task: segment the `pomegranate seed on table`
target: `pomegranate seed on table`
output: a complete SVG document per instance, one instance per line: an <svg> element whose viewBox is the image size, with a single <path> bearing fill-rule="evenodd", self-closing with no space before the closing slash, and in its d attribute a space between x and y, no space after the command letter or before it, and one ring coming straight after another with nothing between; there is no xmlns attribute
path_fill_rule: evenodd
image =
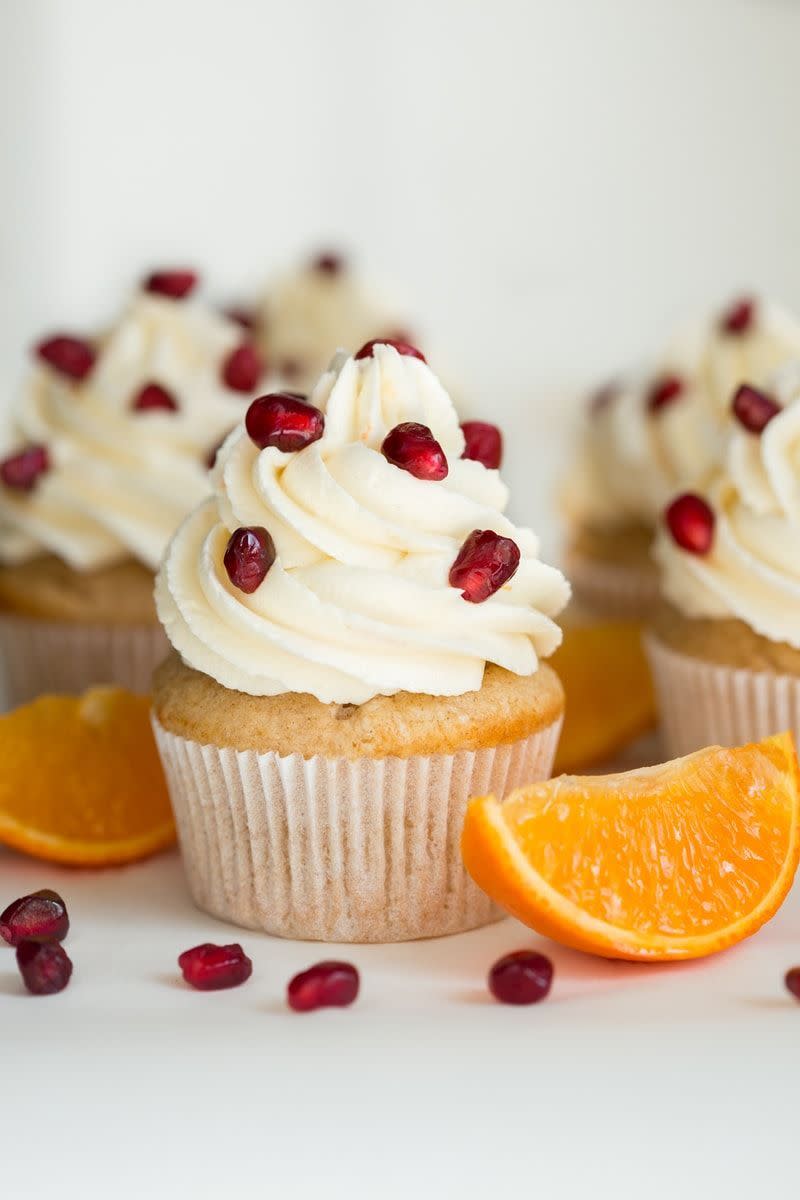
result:
<svg viewBox="0 0 800 1200"><path fill-rule="evenodd" d="M34 445L9 456L0 462L0 480L7 487L14 490L31 491L40 477L48 471L50 466L49 455L46 446Z"/></svg>
<svg viewBox="0 0 800 1200"><path fill-rule="evenodd" d="M244 952L242 946L238 943L219 946L211 943L204 943L187 950L179 956L178 963L185 981L198 990L219 990L238 986L250 978L252 971L252 961Z"/></svg>
<svg viewBox="0 0 800 1200"><path fill-rule="evenodd" d="M0 916L0 936L13 947L24 941L63 941L69 929L69 919L64 899L51 889L42 889L36 892L19 898L11 903Z"/></svg>
<svg viewBox="0 0 800 1200"><path fill-rule="evenodd" d="M655 413L675 401L685 391L685 384L682 378L676 375L668 375L660 378L651 386L648 395L648 410Z"/></svg>
<svg viewBox="0 0 800 1200"><path fill-rule="evenodd" d="M255 389L263 372L264 364L261 354L252 343L245 342L233 350L224 361L222 369L222 379L227 388L241 392L250 392Z"/></svg>
<svg viewBox="0 0 800 1200"><path fill-rule="evenodd" d="M161 385L154 383L150 383L143 386L133 399L132 406L133 411L141 412L152 410L177 411L179 407L178 403L169 391Z"/></svg>
<svg viewBox="0 0 800 1200"><path fill-rule="evenodd" d="M272 537L264 527L239 527L230 537L224 556L224 564L231 583L241 591L251 594L260 586L276 558L276 551Z"/></svg>
<svg viewBox="0 0 800 1200"><path fill-rule="evenodd" d="M177 269L179 270L162 270L151 273L144 282L144 290L149 293L159 295L173 299L182 299L188 296L197 284L198 276L194 271Z"/></svg>
<svg viewBox="0 0 800 1200"><path fill-rule="evenodd" d="M73 964L61 945L57 942L43 942L32 940L23 940L18 944L16 952L17 963L25 986L32 993L38 995L54 994L63 990L69 982L73 968Z"/></svg>
<svg viewBox="0 0 800 1200"><path fill-rule="evenodd" d="M440 481L447 477L449 469L446 456L440 444L434 437L429 427L415 422L405 422L394 427L386 436L381 447L381 453L393 465L409 473L418 479L430 481Z"/></svg>
<svg viewBox="0 0 800 1200"><path fill-rule="evenodd" d="M735 393L732 404L732 411L742 426L749 432L756 434L760 434L771 420L782 411L781 407L771 396L749 384L742 384Z"/></svg>
<svg viewBox="0 0 800 1200"><path fill-rule="evenodd" d="M733 335L741 335L748 332L754 322L756 310L756 304L752 298L746 297L737 300L725 311L720 319L720 328L722 332Z"/></svg>
<svg viewBox="0 0 800 1200"><path fill-rule="evenodd" d="M503 450L503 441L501 431L496 425L486 422L474 420L462 423L461 427L466 443L462 458L480 462L489 469L498 469L501 465Z"/></svg>
<svg viewBox="0 0 800 1200"><path fill-rule="evenodd" d="M358 996L360 984L359 974L356 968L349 963L337 961L322 961L295 976L287 986L287 1000L290 1007L297 1012L307 1012L323 1007L344 1007L353 1003Z"/></svg>
<svg viewBox="0 0 800 1200"><path fill-rule="evenodd" d="M500 589L516 573L520 560L520 551L515 542L490 530L475 530L467 537L449 572L449 582L452 587L462 590L462 598L472 603L483 602Z"/></svg>
<svg viewBox="0 0 800 1200"><path fill-rule="evenodd" d="M372 357L375 346L384 345L394 348L401 356L417 358L423 362L427 361L422 353L415 347L409 343L399 339L383 338L377 338L367 341L354 355L355 360L362 360Z"/></svg>
<svg viewBox="0 0 800 1200"><path fill-rule="evenodd" d="M297 393L283 391L264 395L254 400L248 409L245 419L246 430L254 444L260 448L274 447L284 452L294 452L302 449L323 437L326 419L321 411L307 402Z"/></svg>
<svg viewBox="0 0 800 1200"><path fill-rule="evenodd" d="M504 956L493 965L488 975L488 984L490 992L501 1003L515 1005L528 1005L542 1001L550 991L554 972L553 963L544 955L534 951L521 950Z"/></svg>
<svg viewBox="0 0 800 1200"><path fill-rule="evenodd" d="M800 967L794 967L787 971L784 981L787 989L796 999L800 1000Z"/></svg>
<svg viewBox="0 0 800 1200"><path fill-rule="evenodd" d="M82 381L90 372L96 361L96 355L92 346L84 340L71 335L59 334L50 337L38 343L35 349L36 355L55 371L75 381Z"/></svg>
<svg viewBox="0 0 800 1200"><path fill-rule="evenodd" d="M713 543L715 524L715 515L713 510L704 498L693 493L685 493L676 498L665 510L665 522L676 544L685 551L698 555L706 555L710 550Z"/></svg>
<svg viewBox="0 0 800 1200"><path fill-rule="evenodd" d="M339 275L344 269L345 265L343 258L335 253L322 253L316 257L312 263L312 268L319 273L326 275L333 276Z"/></svg>

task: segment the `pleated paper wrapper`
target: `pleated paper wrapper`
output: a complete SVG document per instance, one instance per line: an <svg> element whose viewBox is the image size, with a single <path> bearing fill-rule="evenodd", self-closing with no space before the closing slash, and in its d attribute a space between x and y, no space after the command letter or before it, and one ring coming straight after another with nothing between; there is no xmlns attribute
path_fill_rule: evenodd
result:
<svg viewBox="0 0 800 1200"><path fill-rule="evenodd" d="M668 758L679 757L710 745L737 746L788 730L800 741L800 677L709 663L677 652L650 634L645 643L654 677L662 724L664 750Z"/></svg>
<svg viewBox="0 0 800 1200"><path fill-rule="evenodd" d="M504 914L470 880L461 862L460 841L466 807L470 797L490 792L502 797L518 786L549 777L560 730L560 721L515 744L446 755L351 760L224 749L200 744L167 731L154 719L154 728L172 800L190 890L198 907L224 920L286 938L330 942L392 942L452 934L488 924Z"/></svg>
<svg viewBox="0 0 800 1200"><path fill-rule="evenodd" d="M581 608L588 610L600 619L619 620L642 620L649 617L659 595L657 576L653 572L634 566L625 566L602 562L570 551L564 569L571 584L574 598Z"/></svg>
<svg viewBox="0 0 800 1200"><path fill-rule="evenodd" d="M6 700L10 707L25 703L43 693L77 694L96 684L117 684L135 692L150 693L152 672L170 649L161 626L110 626L37 620L13 615L2 615L0 619L0 651L4 665Z"/></svg>

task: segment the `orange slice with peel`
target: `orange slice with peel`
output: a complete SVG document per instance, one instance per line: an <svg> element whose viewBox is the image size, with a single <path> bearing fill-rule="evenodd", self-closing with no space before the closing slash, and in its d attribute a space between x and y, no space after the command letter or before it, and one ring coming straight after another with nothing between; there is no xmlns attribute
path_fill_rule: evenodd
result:
<svg viewBox="0 0 800 1200"><path fill-rule="evenodd" d="M0 718L0 842L43 859L73 866L107 866L142 859L171 844L176 836L166 785L149 718L149 699L112 687L97 687L78 697L47 695Z"/></svg>
<svg viewBox="0 0 800 1200"><path fill-rule="evenodd" d="M786 733L735 749L712 747L671 762L618 775L587 777L564 776L516 790L503 804L490 795L472 800L466 815L461 851L468 872L488 895L531 928L568 946L607 957L660 961L700 957L723 949L752 934L775 913L790 888L800 857L800 779L793 737Z"/></svg>
<svg viewBox="0 0 800 1200"><path fill-rule="evenodd" d="M578 771L598 763L606 762L632 741L656 725L656 706L651 676L641 639L642 625L635 621L606 621L587 624L565 624L563 642L550 661L563 683L566 696L565 719L555 763L555 772Z"/></svg>

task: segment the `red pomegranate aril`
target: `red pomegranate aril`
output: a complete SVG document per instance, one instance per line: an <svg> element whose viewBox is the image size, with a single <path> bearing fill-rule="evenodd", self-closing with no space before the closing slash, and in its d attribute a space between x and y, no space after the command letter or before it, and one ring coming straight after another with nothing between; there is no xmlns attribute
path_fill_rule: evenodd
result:
<svg viewBox="0 0 800 1200"><path fill-rule="evenodd" d="M648 407L650 412L657 412L676 400L685 391L685 384L682 378L676 375L667 375L660 378L652 385L648 394Z"/></svg>
<svg viewBox="0 0 800 1200"><path fill-rule="evenodd" d="M224 564L231 583L239 590L247 594L253 594L262 583L276 558L276 551L272 537L264 527L240 527L230 536L224 556Z"/></svg>
<svg viewBox="0 0 800 1200"><path fill-rule="evenodd" d="M376 346L391 346L400 356L412 357L426 362L425 356L415 347L409 343L399 339L381 338L376 338L367 342L358 350L354 356L357 361L373 357L373 352Z"/></svg>
<svg viewBox="0 0 800 1200"><path fill-rule="evenodd" d="M723 333L739 336L749 331L754 322L756 311L755 301L749 297L743 297L734 302L723 314L720 320L720 328Z"/></svg>
<svg viewBox="0 0 800 1200"><path fill-rule="evenodd" d="M713 544L715 524L715 515L713 510L704 498L693 493L686 493L677 497L665 510L665 521L673 539L680 548L690 553L701 556L709 552Z"/></svg>
<svg viewBox="0 0 800 1200"><path fill-rule="evenodd" d="M287 1000L290 1007L297 1012L307 1012L323 1007L346 1007L354 1002L359 993L360 981L357 969L349 963L337 961L322 961L295 976L287 986Z"/></svg>
<svg viewBox="0 0 800 1200"><path fill-rule="evenodd" d="M787 989L796 999L800 1000L800 967L793 967L787 971L784 981Z"/></svg>
<svg viewBox="0 0 800 1200"><path fill-rule="evenodd" d="M264 395L254 400L248 409L245 420L246 430L254 444L260 448L274 447L284 452L297 452L323 437L326 419L321 411L307 402L297 393L283 391Z"/></svg>
<svg viewBox="0 0 800 1200"><path fill-rule="evenodd" d="M140 412L158 410L174 412L178 410L179 406L176 400L170 392L160 384L150 383L143 386L133 399L131 407L133 411Z"/></svg>
<svg viewBox="0 0 800 1200"><path fill-rule="evenodd" d="M32 993L38 995L54 994L63 990L69 982L73 968L73 964L61 945L57 942L44 942L32 940L23 940L18 944L16 952L17 963L25 986Z"/></svg>
<svg viewBox="0 0 800 1200"><path fill-rule="evenodd" d="M503 441L501 432L498 427L493 424L476 420L462 423L461 428L465 438L465 449L461 458L480 462L489 469L497 469L501 466L503 451Z"/></svg>
<svg viewBox="0 0 800 1200"><path fill-rule="evenodd" d="M504 956L493 965L488 975L488 986L493 996L501 1003L515 1005L528 1005L540 1002L549 994L554 972L553 964L546 956L534 951L521 950Z"/></svg>
<svg viewBox="0 0 800 1200"><path fill-rule="evenodd" d="M501 588L515 573L520 563L520 550L512 539L499 535L491 530L475 530L467 537L449 572L449 583L453 587L461 590L463 599L472 603L480 603L486 600Z"/></svg>
<svg viewBox="0 0 800 1200"><path fill-rule="evenodd" d="M198 279L196 272L189 270L178 269L156 271L150 274L144 282L144 288L148 293L155 294L177 300L186 298L196 286Z"/></svg>
<svg viewBox="0 0 800 1200"><path fill-rule="evenodd" d="M230 320L248 332L252 332L256 330L258 323L255 313L245 308L237 306L233 306L224 310L224 315Z"/></svg>
<svg viewBox="0 0 800 1200"><path fill-rule="evenodd" d="M16 946L25 940L42 941L63 941L69 929L69 920L65 902L57 893L49 889L42 889L34 893L21 897L10 904L0 916L0 935L9 945Z"/></svg>
<svg viewBox="0 0 800 1200"><path fill-rule="evenodd" d="M261 355L257 348L251 343L244 343L232 351L224 361L222 369L222 379L227 388L232 390L245 393L253 391L257 386L264 369L264 363Z"/></svg>
<svg viewBox="0 0 800 1200"><path fill-rule="evenodd" d="M197 990L209 991L226 989L240 985L250 978L252 971L252 962L239 943L223 945L204 943L187 950L179 956L178 961L184 980Z"/></svg>
<svg viewBox="0 0 800 1200"><path fill-rule="evenodd" d="M449 469L446 456L440 444L434 437L429 427L415 422L405 422L394 427L386 436L381 447L381 453L393 465L409 473L420 480L433 481L440 481L447 477Z"/></svg>
<svg viewBox="0 0 800 1200"><path fill-rule="evenodd" d="M312 264L312 268L319 273L324 275L335 276L340 274L343 270L345 265L344 260L341 256L334 253L322 253L315 258Z"/></svg>
<svg viewBox="0 0 800 1200"><path fill-rule="evenodd" d="M771 420L781 412L781 407L771 396L749 384L742 384L735 393L732 404L732 411L742 426L749 432L759 434L764 430Z"/></svg>
<svg viewBox="0 0 800 1200"><path fill-rule="evenodd" d="M71 335L59 334L50 337L38 343L35 349L37 356L55 371L75 381L84 380L96 362L96 353L92 346L84 340Z"/></svg>
<svg viewBox="0 0 800 1200"><path fill-rule="evenodd" d="M14 490L29 491L33 489L39 478L49 470L50 464L49 456L46 446L34 445L9 456L0 462L0 480L8 488Z"/></svg>

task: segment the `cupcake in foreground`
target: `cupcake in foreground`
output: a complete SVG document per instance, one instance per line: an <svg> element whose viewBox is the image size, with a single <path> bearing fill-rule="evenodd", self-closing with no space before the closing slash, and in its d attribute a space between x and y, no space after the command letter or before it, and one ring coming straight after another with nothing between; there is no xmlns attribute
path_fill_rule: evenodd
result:
<svg viewBox="0 0 800 1200"><path fill-rule="evenodd" d="M667 506L654 553L661 569L665 602L658 611L648 642L669 755L681 755L709 744L735 745L789 729L800 740L800 393L794 388L795 399L781 398L780 387L770 393L747 385L737 388L733 406L737 427L730 440L725 467L701 493L682 493Z"/></svg>
<svg viewBox="0 0 800 1200"><path fill-rule="evenodd" d="M152 599L154 572L171 534L186 514L209 493L208 459L242 414L262 378L261 357L235 325L187 299L195 278L190 272L157 272L146 281L116 325L94 343L63 334L41 341L13 419L13 447L0 462L0 644L6 660L10 698L16 704L45 691L77 692L96 682L116 682L138 691L149 690L150 675L166 649Z"/></svg>
<svg viewBox="0 0 800 1200"><path fill-rule="evenodd" d="M568 599L569 587L559 571L539 561L537 537L503 517L508 493L496 470L464 456L465 440L452 402L418 351L383 343L366 345L354 358L339 354L305 402L288 393L266 396L251 404L245 424L226 441L213 474L216 495L189 517L174 537L157 579L156 603L174 651L156 674L153 693L155 729L171 792L190 886L197 904L220 917L283 936L330 941L392 941L457 932L492 921L498 912L465 875L458 847L469 796L490 786L503 795L521 781L549 776L563 709L562 687L545 659L561 640L555 618Z"/></svg>

